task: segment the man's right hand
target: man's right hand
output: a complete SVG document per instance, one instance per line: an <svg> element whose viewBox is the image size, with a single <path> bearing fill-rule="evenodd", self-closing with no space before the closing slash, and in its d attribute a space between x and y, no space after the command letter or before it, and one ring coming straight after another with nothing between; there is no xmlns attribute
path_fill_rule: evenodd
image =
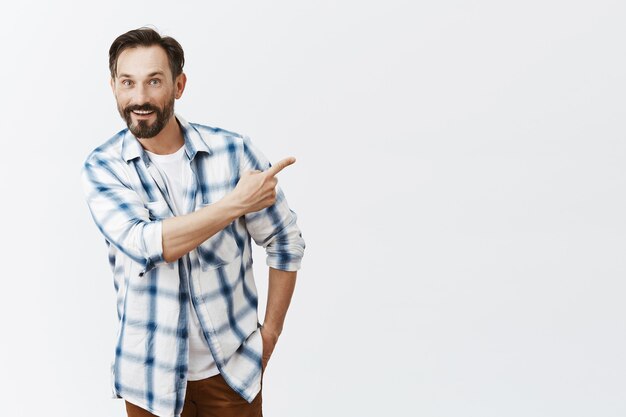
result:
<svg viewBox="0 0 626 417"><path fill-rule="evenodd" d="M242 215L261 210L274 204L276 200L276 188L278 180L275 176L282 170L296 161L294 157L289 157L280 161L265 171L247 171L242 174L234 190L227 196L241 211Z"/></svg>

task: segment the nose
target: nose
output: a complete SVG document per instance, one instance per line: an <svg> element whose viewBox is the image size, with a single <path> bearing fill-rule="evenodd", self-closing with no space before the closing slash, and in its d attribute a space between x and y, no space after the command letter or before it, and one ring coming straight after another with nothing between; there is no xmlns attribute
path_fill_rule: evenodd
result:
<svg viewBox="0 0 626 417"><path fill-rule="evenodd" d="M151 100L149 100L148 90L145 85L139 84L138 84L134 90L135 95L134 100L137 105L142 105L147 103Z"/></svg>

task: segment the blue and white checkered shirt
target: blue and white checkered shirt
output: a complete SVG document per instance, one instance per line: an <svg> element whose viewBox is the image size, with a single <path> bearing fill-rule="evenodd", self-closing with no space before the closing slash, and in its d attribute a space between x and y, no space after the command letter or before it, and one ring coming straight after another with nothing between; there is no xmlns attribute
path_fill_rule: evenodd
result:
<svg viewBox="0 0 626 417"><path fill-rule="evenodd" d="M188 357L188 302L195 308L205 337L221 374L228 384L250 403L260 390L262 345L257 312L257 293L252 270L251 238L266 249L268 266L281 270L294 271L299 269L305 246L295 216L279 187L275 204L265 209L241 217L175 262L167 263L163 260L162 239L162 220L172 216L171 203L165 183L137 140L128 129L124 129L89 154L81 170L86 200L94 220L106 242L117 295L117 312L119 323L115 354L111 369L112 398L123 398L157 415L165 417L179 416L184 403ZM186 155L193 173L186 191L187 213L218 201L233 190L245 170L267 170L271 164L247 138L232 132L188 122L176 115L184 135Z"/></svg>

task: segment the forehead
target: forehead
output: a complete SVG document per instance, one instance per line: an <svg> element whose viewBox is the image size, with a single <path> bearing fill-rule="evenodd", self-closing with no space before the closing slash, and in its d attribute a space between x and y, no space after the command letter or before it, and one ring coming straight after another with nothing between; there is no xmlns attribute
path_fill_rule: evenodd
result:
<svg viewBox="0 0 626 417"><path fill-rule="evenodd" d="M162 47L156 45L148 47L140 47L128 48L121 52L117 61L117 74L125 74L137 77L147 76L155 72L160 71L166 74L170 72L168 58L166 53Z"/></svg>

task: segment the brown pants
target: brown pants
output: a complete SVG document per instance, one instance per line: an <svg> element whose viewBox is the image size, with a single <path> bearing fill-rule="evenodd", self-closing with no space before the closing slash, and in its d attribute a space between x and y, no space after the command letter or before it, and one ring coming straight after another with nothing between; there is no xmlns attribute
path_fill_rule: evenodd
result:
<svg viewBox="0 0 626 417"><path fill-rule="evenodd" d="M249 403L233 390L224 380L222 376L220 374L206 379L195 381L188 381L187 386L184 404L181 417L262 417L262 399L261 392L256 396L252 403ZM155 417L153 414L133 404L126 401L126 408L128 417Z"/></svg>

